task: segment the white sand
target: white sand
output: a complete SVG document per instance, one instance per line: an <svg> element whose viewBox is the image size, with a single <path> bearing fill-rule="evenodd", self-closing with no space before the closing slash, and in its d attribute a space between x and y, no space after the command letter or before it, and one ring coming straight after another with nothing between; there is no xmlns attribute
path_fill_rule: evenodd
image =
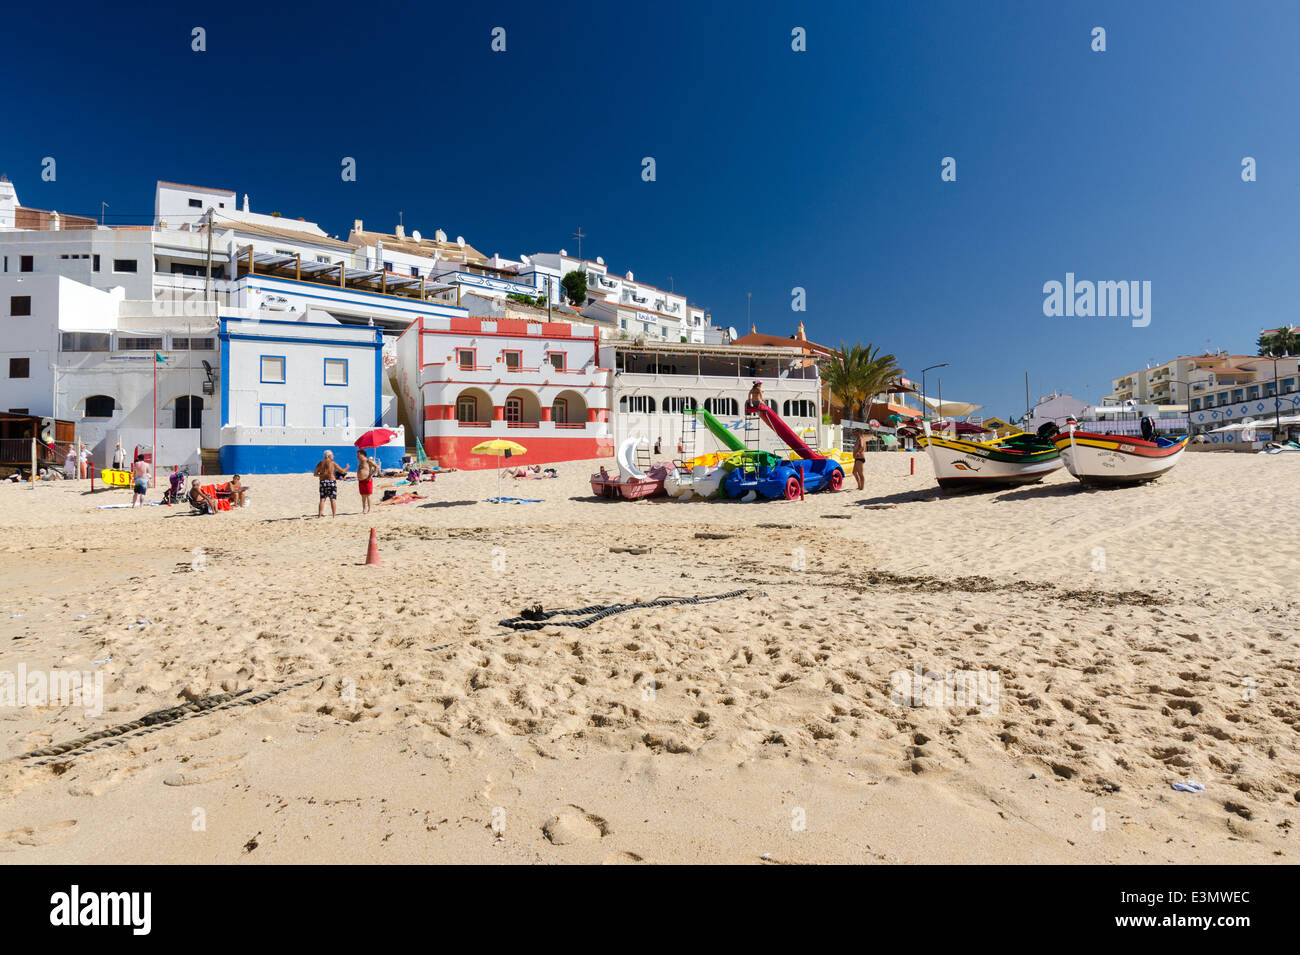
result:
<svg viewBox="0 0 1300 955"><path fill-rule="evenodd" d="M492 472L455 472L421 488L430 499L360 515L354 483L340 486L340 517L315 520L315 480L306 476L251 476L251 508L198 518L181 509L94 510L128 492L86 493L87 485L0 486L0 669L102 671L106 708L96 717L77 707L1 707L0 859L12 862L860 862L1293 862L1300 803L1300 617L1294 598L1300 536L1294 531L1300 460L1194 453L1154 486L1085 492L1062 471L1037 488L958 498L939 494L924 456L870 455L868 490L815 495L802 502L601 502L590 497L587 464L561 464L559 481L506 481L508 493L546 501L513 507L479 503L496 490ZM226 709L42 766L11 757L226 689L265 690L314 675L320 679L256 705ZM535 602L551 608L726 591L753 587L752 599L635 611L580 629L511 633L497 623ZM998 672L997 706L904 706L891 699L891 674L913 669ZM369 527L378 528L383 567L362 567ZM1182 778L1206 784L1199 795L1172 790ZM651 546L646 555L611 554L610 547Z"/></svg>

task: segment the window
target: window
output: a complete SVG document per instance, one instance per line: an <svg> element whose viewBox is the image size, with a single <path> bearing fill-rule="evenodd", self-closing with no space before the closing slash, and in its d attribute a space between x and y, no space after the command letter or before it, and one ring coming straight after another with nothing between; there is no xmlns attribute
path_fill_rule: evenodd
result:
<svg viewBox="0 0 1300 955"><path fill-rule="evenodd" d="M782 414L786 417L799 417L808 418L815 417L815 412L814 403L809 400L792 399L784 401Z"/></svg>
<svg viewBox="0 0 1300 955"><path fill-rule="evenodd" d="M641 395L639 396L624 396L620 398L619 407L620 412L645 413L654 413L656 405L652 396Z"/></svg>
<svg viewBox="0 0 1300 955"><path fill-rule="evenodd" d="M505 404L505 419L507 423L520 423L522 420L522 399L515 397L507 397Z"/></svg>
<svg viewBox="0 0 1300 955"><path fill-rule="evenodd" d="M180 338L173 338L171 343L173 350L208 351L215 351L215 339L208 337L202 338L198 337L192 338L178 337Z"/></svg>
<svg viewBox="0 0 1300 955"><path fill-rule="evenodd" d="M131 259L114 259L113 270L116 273L137 273L137 260Z"/></svg>
<svg viewBox="0 0 1300 955"><path fill-rule="evenodd" d="M1201 399L1196 398L1191 401L1191 410L1195 411L1200 410L1201 404Z"/></svg>
<svg viewBox="0 0 1300 955"><path fill-rule="evenodd" d="M119 336L117 342L117 350L122 351L160 351L163 347L163 337L127 337Z"/></svg>
<svg viewBox="0 0 1300 955"><path fill-rule="evenodd" d="M341 405L325 405L323 413L323 427L344 428L349 426L348 414L348 410L347 406Z"/></svg>
<svg viewBox="0 0 1300 955"><path fill-rule="evenodd" d="M178 429L201 428L201 419L203 407L203 399L198 396L189 395L176 398L174 413L174 427Z"/></svg>
<svg viewBox="0 0 1300 955"><path fill-rule="evenodd" d="M419 277L420 273L418 267L412 266L410 270L412 277Z"/></svg>
<svg viewBox="0 0 1300 955"><path fill-rule="evenodd" d="M191 198L187 201L190 208L201 208L202 206L201 200L195 198Z"/></svg>
<svg viewBox="0 0 1300 955"><path fill-rule="evenodd" d="M568 400L564 398L556 398L553 403L552 410L552 420L557 424L568 424Z"/></svg>
<svg viewBox="0 0 1300 955"><path fill-rule="evenodd" d="M317 255L316 258L316 262L320 264L330 264L331 260L329 256Z"/></svg>
<svg viewBox="0 0 1300 955"><path fill-rule="evenodd" d="M111 335L106 333L65 332L61 334L61 350L67 352L109 352L111 345Z"/></svg>
<svg viewBox="0 0 1300 955"><path fill-rule="evenodd" d="M1232 396L1233 403L1242 401L1244 398L1244 393L1243 389L1234 389Z"/></svg>
<svg viewBox="0 0 1300 955"><path fill-rule="evenodd" d="M1254 386L1250 386L1248 390L1248 395L1249 399L1258 399L1260 396L1260 389L1258 385Z"/></svg>
<svg viewBox="0 0 1300 955"><path fill-rule="evenodd" d="M261 403L260 408L260 427L283 427L285 423L285 404L273 404Z"/></svg>
<svg viewBox="0 0 1300 955"><path fill-rule="evenodd" d="M328 386L346 386L348 382L348 359L326 358L324 362L324 384Z"/></svg>
<svg viewBox="0 0 1300 955"><path fill-rule="evenodd" d="M463 395L458 398L456 405L456 417L458 421L463 422L467 421L472 422L477 421L477 397L470 395Z"/></svg>
<svg viewBox="0 0 1300 955"><path fill-rule="evenodd" d="M383 271L388 272L393 272L394 270L392 261L385 261L382 263Z"/></svg>
<svg viewBox="0 0 1300 955"><path fill-rule="evenodd" d="M1283 380L1282 384L1283 386L1283 393L1288 394L1292 392L1295 386L1295 379L1291 378Z"/></svg>
<svg viewBox="0 0 1300 955"><path fill-rule="evenodd" d="M9 358L9 376L11 379L20 378L28 378L30 375L30 359L26 357L16 358L18 357Z"/></svg>
<svg viewBox="0 0 1300 955"><path fill-rule="evenodd" d="M88 418L111 418L115 411L115 401L112 397L104 395L96 395L85 398L85 409L83 417Z"/></svg>
<svg viewBox="0 0 1300 955"><path fill-rule="evenodd" d="M285 383L285 358L281 356L261 356L260 363L260 383Z"/></svg>
<svg viewBox="0 0 1300 955"><path fill-rule="evenodd" d="M512 351L507 351L503 352L503 359L507 370L516 371L520 370L521 364L522 352L517 350Z"/></svg>
<svg viewBox="0 0 1300 955"><path fill-rule="evenodd" d="M698 407L697 400L693 397L685 396L677 396L664 399L663 408L665 413L680 413L688 409L693 411Z"/></svg>
<svg viewBox="0 0 1300 955"><path fill-rule="evenodd" d="M739 416L739 406L737 400L730 398L707 398L705 401L705 409L713 414L718 415Z"/></svg>
<svg viewBox="0 0 1300 955"><path fill-rule="evenodd" d="M20 415L24 415L24 416L29 414L29 408L10 408L9 411L10 414Z"/></svg>
<svg viewBox="0 0 1300 955"><path fill-rule="evenodd" d="M1264 396L1269 397L1274 396L1276 392L1276 383L1271 381L1264 386Z"/></svg>
<svg viewBox="0 0 1300 955"><path fill-rule="evenodd" d="M92 258L92 265L94 273L100 271L100 254L94 254Z"/></svg>
<svg viewBox="0 0 1300 955"><path fill-rule="evenodd" d="M562 372L566 370L566 354L562 352L550 352L547 356L549 362L556 370Z"/></svg>
<svg viewBox="0 0 1300 955"><path fill-rule="evenodd" d="M20 316L31 316L31 295L26 295L20 296L16 295L10 297L10 315L15 317Z"/></svg>
<svg viewBox="0 0 1300 955"><path fill-rule="evenodd" d="M20 258L20 272L30 272L34 271L34 257L31 255L22 255Z"/></svg>
<svg viewBox="0 0 1300 955"><path fill-rule="evenodd" d="M457 349L457 359L460 369L471 371L475 369L475 351L472 349Z"/></svg>

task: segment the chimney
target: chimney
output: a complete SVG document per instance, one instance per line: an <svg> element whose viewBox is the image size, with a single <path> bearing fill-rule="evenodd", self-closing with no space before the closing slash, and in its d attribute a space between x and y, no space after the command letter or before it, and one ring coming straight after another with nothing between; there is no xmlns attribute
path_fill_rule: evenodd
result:
<svg viewBox="0 0 1300 955"><path fill-rule="evenodd" d="M249 201L249 197L247 193L245 193L243 199L243 206L242 211L246 213L250 212Z"/></svg>
<svg viewBox="0 0 1300 955"><path fill-rule="evenodd" d="M363 219L354 219L353 230L355 232L363 232Z"/></svg>
<svg viewBox="0 0 1300 955"><path fill-rule="evenodd" d="M50 227L51 231L60 231L61 225L60 217L57 211L52 211L51 214Z"/></svg>
<svg viewBox="0 0 1300 955"><path fill-rule="evenodd" d="M405 239L405 234L404 225L400 224L395 227L395 236L399 239Z"/></svg>

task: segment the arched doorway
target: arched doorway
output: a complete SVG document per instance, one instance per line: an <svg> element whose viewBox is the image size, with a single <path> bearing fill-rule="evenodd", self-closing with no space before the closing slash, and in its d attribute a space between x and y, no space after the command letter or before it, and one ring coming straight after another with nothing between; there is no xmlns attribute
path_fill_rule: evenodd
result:
<svg viewBox="0 0 1300 955"><path fill-rule="evenodd" d="M202 397L191 395L185 395L177 398L174 404L174 427L178 429L200 428L204 402Z"/></svg>

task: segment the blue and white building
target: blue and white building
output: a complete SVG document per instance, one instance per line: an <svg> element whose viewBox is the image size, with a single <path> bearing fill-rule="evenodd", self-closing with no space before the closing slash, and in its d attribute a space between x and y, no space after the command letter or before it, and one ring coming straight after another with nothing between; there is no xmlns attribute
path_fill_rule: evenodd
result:
<svg viewBox="0 0 1300 955"><path fill-rule="evenodd" d="M341 449L348 449L362 433L384 424L383 380L383 332L377 328L318 322L225 317L220 319L221 381L221 428L220 459L222 473L265 473L310 471L328 448L347 463ZM380 460L386 466L400 465L405 443L397 443L378 449Z"/></svg>

